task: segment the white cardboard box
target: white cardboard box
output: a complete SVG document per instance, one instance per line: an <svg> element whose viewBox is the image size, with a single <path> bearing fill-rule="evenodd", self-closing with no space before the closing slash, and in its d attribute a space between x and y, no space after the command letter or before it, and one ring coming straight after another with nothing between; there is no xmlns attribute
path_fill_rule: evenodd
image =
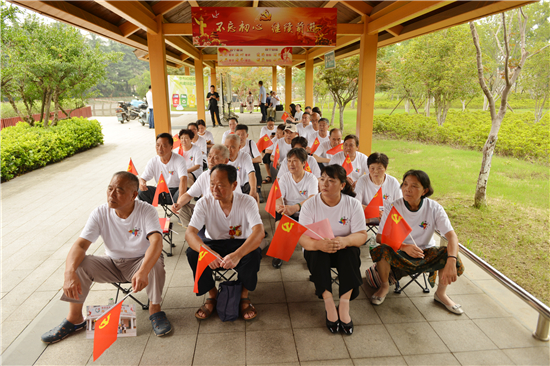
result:
<svg viewBox="0 0 550 366"><path fill-rule="evenodd" d="M128 304L130 305L122 304L118 328L118 337L126 337L137 336L137 322L135 308L133 304ZM86 339L93 339L94 337L95 322L106 312L111 308L111 306L105 305L96 305L92 306L87 306L86 331Z"/></svg>

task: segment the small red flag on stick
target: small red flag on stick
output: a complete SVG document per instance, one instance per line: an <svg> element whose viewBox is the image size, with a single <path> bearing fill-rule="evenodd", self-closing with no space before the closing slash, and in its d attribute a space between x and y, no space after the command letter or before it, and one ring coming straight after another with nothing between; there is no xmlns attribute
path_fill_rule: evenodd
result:
<svg viewBox="0 0 550 366"><path fill-rule="evenodd" d="M166 193L170 194L170 192L168 188L162 173L161 173L156 189L154 199L152 205L156 207L158 206L158 202L160 193L166 192Z"/></svg>
<svg viewBox="0 0 550 366"><path fill-rule="evenodd" d="M123 299L102 316L95 322L93 352L93 361L96 361L117 339L119 321Z"/></svg>
<svg viewBox="0 0 550 366"><path fill-rule="evenodd" d="M134 165L132 160L130 157L130 161L128 166L127 171L130 172L135 175L138 176L138 174L137 170Z"/></svg>
<svg viewBox="0 0 550 366"><path fill-rule="evenodd" d="M343 151L343 143L342 143L331 149L326 152L327 154L334 155L339 152Z"/></svg>
<svg viewBox="0 0 550 366"><path fill-rule="evenodd" d="M285 111L282 116L283 117L281 117L284 122L285 120L286 122L287 118L289 118L289 114Z"/></svg>
<svg viewBox="0 0 550 366"><path fill-rule="evenodd" d="M257 143L258 150L260 151L260 152L264 150L268 147L272 145L273 145L273 143L266 133Z"/></svg>
<svg viewBox="0 0 550 366"><path fill-rule="evenodd" d="M387 245L391 247L396 251L400 249L404 239L413 231L409 225L397 210L394 205L391 210L388 216L383 229L381 239L382 243Z"/></svg>
<svg viewBox="0 0 550 366"><path fill-rule="evenodd" d="M294 251L299 239L308 229L308 228L300 224L286 215L283 215L283 217L279 223L272 240L267 255L269 256L281 259L281 260L288 261Z"/></svg>
<svg viewBox="0 0 550 366"><path fill-rule="evenodd" d="M310 173L312 173L312 171L307 161L305 163L304 170Z"/></svg>
<svg viewBox="0 0 550 366"><path fill-rule="evenodd" d="M274 160L273 161L273 166L276 170L277 169L278 161L280 157L280 155L279 146L277 142L275 153L273 156Z"/></svg>
<svg viewBox="0 0 550 366"><path fill-rule="evenodd" d="M201 244L200 249L195 276L194 291L196 293L198 293L198 283L201 276L205 268L213 261L218 257L211 252L203 246Z"/></svg>
<svg viewBox="0 0 550 366"><path fill-rule="evenodd" d="M378 218L380 214L380 210L379 207L384 205L383 204L382 189L380 186L380 188L364 210L365 218L368 219L374 218Z"/></svg>
<svg viewBox="0 0 550 366"><path fill-rule="evenodd" d="M179 138L178 134L175 134L173 137L174 142L173 147L173 149L175 149L181 146L181 142Z"/></svg>
<svg viewBox="0 0 550 366"><path fill-rule="evenodd" d="M346 155L346 157L342 165L342 167L346 170L346 174L349 175L353 170L353 168L351 160L349 156L350 155Z"/></svg>
<svg viewBox="0 0 550 366"><path fill-rule="evenodd" d="M276 216L276 201L281 195L280 188L278 183L278 179L275 179L275 180L272 186L266 202L265 210L273 217L275 218Z"/></svg>
<svg viewBox="0 0 550 366"><path fill-rule="evenodd" d="M311 149L311 154L314 154L315 150L316 151L320 144L318 137L317 137L313 143Z"/></svg>

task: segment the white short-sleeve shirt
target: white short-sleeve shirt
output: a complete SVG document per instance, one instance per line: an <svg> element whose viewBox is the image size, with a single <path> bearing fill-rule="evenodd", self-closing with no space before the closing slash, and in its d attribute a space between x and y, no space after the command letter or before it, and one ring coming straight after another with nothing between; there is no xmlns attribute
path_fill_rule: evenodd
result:
<svg viewBox="0 0 550 366"><path fill-rule="evenodd" d="M285 139L283 138L277 141L277 145L279 146L279 152L280 154L279 159L279 163L283 161L286 157L289 151L292 149L291 144L286 143ZM274 152L277 150L275 149L272 151Z"/></svg>
<svg viewBox="0 0 550 366"><path fill-rule="evenodd" d="M305 128L301 122L297 124L297 131L299 135L299 136L307 138L307 136L309 132L308 127L309 129L311 125L311 121Z"/></svg>
<svg viewBox="0 0 550 366"><path fill-rule="evenodd" d="M382 185L380 186L374 184L371 179L369 173L359 178L355 188L356 198L360 201L362 205L368 205L378 191L382 186L382 196L384 204L393 202L394 201L402 196L400 185L396 178L388 174L385 175L385 179Z"/></svg>
<svg viewBox="0 0 550 366"><path fill-rule="evenodd" d="M237 169L237 173L239 184L242 186L249 182L249 178L248 176L250 172L255 172L251 157L245 152L239 151L237 158L233 161L229 160L228 165L232 165ZM251 189L255 188L253 186Z"/></svg>
<svg viewBox="0 0 550 366"><path fill-rule="evenodd" d="M360 152L356 152L356 156L352 163L352 168L353 168L352 172L348 175L354 182L358 180L362 175L368 174L368 166L367 161L368 157L364 154ZM333 156L328 164L331 165L336 164L342 166L345 160L346 156L343 150Z"/></svg>
<svg viewBox="0 0 550 366"><path fill-rule="evenodd" d="M109 257L117 259L126 258L135 258L143 256L149 247L150 243L147 236L155 232L162 233L157 212L155 208L147 202L136 200L134 203L134 209L128 218L123 219L116 215L115 209L108 208L108 204L104 204L96 208L90 215L80 237L94 243L101 234L105 245L105 252Z"/></svg>
<svg viewBox="0 0 550 366"><path fill-rule="evenodd" d="M277 129L277 126L274 125L273 129L269 130L270 129L266 126L263 126L261 129L259 139L263 138L263 137L267 134L269 138L271 138L275 136L271 134L275 134Z"/></svg>
<svg viewBox="0 0 550 366"><path fill-rule="evenodd" d="M341 201L335 207L329 207L322 201L321 194L319 193L304 203L299 218L299 224L306 225L321 221L328 218L335 237L344 237L357 232L366 231L366 226L362 207L358 201L350 196L341 193Z"/></svg>
<svg viewBox="0 0 550 366"><path fill-rule="evenodd" d="M279 139L276 136L271 139L272 143L272 145L264 150L269 153L273 153L274 150L276 146Z"/></svg>
<svg viewBox="0 0 550 366"><path fill-rule="evenodd" d="M231 134L235 134L230 131L232 130L228 130L224 132L222 136L221 142L222 146L224 144L227 137L228 136Z"/></svg>
<svg viewBox="0 0 550 366"><path fill-rule="evenodd" d="M245 145L239 150L248 154L252 159L257 157L261 155L255 142L249 139L247 139Z"/></svg>
<svg viewBox="0 0 550 366"><path fill-rule="evenodd" d="M300 125L301 124L301 120L303 115L303 111L298 111L300 112L295 112L294 119L298 121L300 121Z"/></svg>
<svg viewBox="0 0 550 366"><path fill-rule="evenodd" d="M207 144L209 140L211 142L209 143L214 143L214 137L212 133L210 131L206 130L203 136L199 134L199 136L203 137L206 140Z"/></svg>
<svg viewBox="0 0 550 366"><path fill-rule="evenodd" d="M173 152L168 164L163 164L159 156L158 155L149 160L141 176L146 182L154 178L157 183L161 173L162 173L169 188L178 188L179 186L181 177L187 177L187 165L185 159L177 153Z"/></svg>
<svg viewBox="0 0 550 366"><path fill-rule="evenodd" d="M189 152L182 149L183 153L183 157L186 163L187 169L191 168L196 165L200 165L198 169L192 172L196 179L202 174L203 170L203 157L202 152L198 145L193 145Z"/></svg>
<svg viewBox="0 0 550 366"><path fill-rule="evenodd" d="M196 142L191 144L198 146L200 149L203 155L203 160L206 160L207 152L207 143L205 138L199 135L198 134L198 138Z"/></svg>
<svg viewBox="0 0 550 366"><path fill-rule="evenodd" d="M330 144L330 140L322 143L320 145L314 153L313 155L315 155L322 158L330 159L335 155L333 154L327 154L327 151L331 150L334 147ZM323 165L327 166L331 163L322 163ZM343 142L342 140L341 143Z"/></svg>
<svg viewBox="0 0 550 366"><path fill-rule="evenodd" d="M250 196L238 193L233 193L233 202L231 210L227 217L222 209L218 200L215 200L213 196L204 197L199 200L195 206L193 214L189 225L199 230L206 225L206 237L213 240L236 239L247 239L252 233L252 228L262 222L256 201Z"/></svg>
<svg viewBox="0 0 550 366"><path fill-rule="evenodd" d="M312 174L306 171L300 182L295 182L290 171L279 178L279 185L285 205L294 205L305 200L310 196L318 193L318 179Z"/></svg>
<svg viewBox="0 0 550 366"><path fill-rule="evenodd" d="M317 162L312 156L308 155L307 160L309 167L310 165L311 172L316 178L320 178L321 171ZM282 162L278 172L277 177L281 177L288 172L289 172L287 158L285 158Z"/></svg>
<svg viewBox="0 0 550 366"><path fill-rule="evenodd" d="M411 234L402 242L406 244L414 244L411 235L419 248L423 250L435 246L435 241L432 236L437 229L443 236L454 229L453 228L443 207L438 203L428 198L424 198L420 209L416 212L409 211L406 207L403 198L399 198L393 202L393 204L386 207L380 223L378 232L382 233L390 211L392 206L394 206L409 225L412 230Z"/></svg>
<svg viewBox="0 0 550 366"><path fill-rule="evenodd" d="M200 197L201 195L204 197L212 195L210 188L210 179L211 171L206 169L199 177L188 190L187 193L192 197ZM242 193L239 183L234 192L238 193Z"/></svg>

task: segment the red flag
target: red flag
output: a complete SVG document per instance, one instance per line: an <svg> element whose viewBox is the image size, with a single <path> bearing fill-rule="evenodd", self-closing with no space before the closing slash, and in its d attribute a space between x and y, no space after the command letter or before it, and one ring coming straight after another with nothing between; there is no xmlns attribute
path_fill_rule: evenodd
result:
<svg viewBox="0 0 550 366"><path fill-rule="evenodd" d="M353 170L353 168L351 160L348 153L342 165L342 167L346 170L346 174L349 175Z"/></svg>
<svg viewBox="0 0 550 366"><path fill-rule="evenodd" d="M276 201L281 195L280 188L278 183L278 179L275 179L275 181L272 186L266 202L265 210L273 217L275 218L276 216Z"/></svg>
<svg viewBox="0 0 550 366"><path fill-rule="evenodd" d="M260 151L260 152L264 150L268 147L272 145L273 145L273 143L266 133L257 143L258 150Z"/></svg>
<svg viewBox="0 0 550 366"><path fill-rule="evenodd" d="M317 137L313 143L311 149L311 154L314 154L315 150L316 151L320 144L318 137Z"/></svg>
<svg viewBox="0 0 550 366"><path fill-rule="evenodd" d="M135 175L138 176L138 173L136 169L134 164L133 163L132 159L130 157L130 161L128 166L127 171L130 172Z"/></svg>
<svg viewBox="0 0 550 366"><path fill-rule="evenodd" d="M343 151L343 143L340 144L336 146L337 147L332 148L326 152L327 154L334 155L339 152Z"/></svg>
<svg viewBox="0 0 550 366"><path fill-rule="evenodd" d="M173 149L175 149L181 146L181 142L179 138L178 134L175 134L173 137L174 142L173 147Z"/></svg>
<svg viewBox="0 0 550 366"><path fill-rule="evenodd" d="M383 244L389 245L391 247L396 251L400 248L404 240L409 234L412 230L409 225L397 210L394 205L391 210L387 218L382 232L382 236L381 240Z"/></svg>
<svg viewBox="0 0 550 366"><path fill-rule="evenodd" d="M326 239L333 239L334 235L328 218L305 226L310 229L304 234L314 239L318 240L322 239L318 236L321 236Z"/></svg>
<svg viewBox="0 0 550 366"><path fill-rule="evenodd" d="M156 207L158 206L158 201L160 193L165 192L169 194L170 194L170 192L168 188L162 173L161 173L156 189L154 199L152 205Z"/></svg>
<svg viewBox="0 0 550 366"><path fill-rule="evenodd" d="M308 228L302 225L285 215L284 215L279 224L276 230L266 255L288 261L294 251L299 239L308 229Z"/></svg>
<svg viewBox="0 0 550 366"><path fill-rule="evenodd" d="M379 207L384 205L383 204L382 189L380 186L380 188L374 196L367 206L364 211L365 217L366 219L377 218L378 218L380 214L380 210Z"/></svg>
<svg viewBox="0 0 550 366"><path fill-rule="evenodd" d="M215 255L201 245L200 248L195 277L194 292L198 294L198 282L205 268L213 261L217 258Z"/></svg>
<svg viewBox="0 0 550 366"><path fill-rule="evenodd" d="M310 173L312 173L312 171L307 161L305 163L304 170Z"/></svg>
<svg viewBox="0 0 550 366"><path fill-rule="evenodd" d="M93 350L93 361L96 361L103 353L106 350L117 340L118 325L123 301L121 301L99 318L95 323Z"/></svg>
<svg viewBox="0 0 550 366"><path fill-rule="evenodd" d="M274 160L273 161L273 166L276 170L277 169L278 161L280 157L280 153L278 144L277 142L275 153L273 156Z"/></svg>
<svg viewBox="0 0 550 366"><path fill-rule="evenodd" d="M285 111L282 116L281 119L284 121L286 121L288 117L289 118L290 117L288 113Z"/></svg>
<svg viewBox="0 0 550 366"><path fill-rule="evenodd" d="M183 149L181 145L180 145L178 150L178 154L182 156L183 156Z"/></svg>

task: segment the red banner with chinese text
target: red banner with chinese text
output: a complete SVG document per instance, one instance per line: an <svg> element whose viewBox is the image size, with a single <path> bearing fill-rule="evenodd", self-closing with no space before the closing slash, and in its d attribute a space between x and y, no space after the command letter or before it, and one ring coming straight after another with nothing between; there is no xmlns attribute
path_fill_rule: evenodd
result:
<svg viewBox="0 0 550 366"><path fill-rule="evenodd" d="M284 8L244 7L192 7L193 45L201 47L242 46L323 46L336 47L337 23L337 8L300 8L288 7Z"/></svg>

